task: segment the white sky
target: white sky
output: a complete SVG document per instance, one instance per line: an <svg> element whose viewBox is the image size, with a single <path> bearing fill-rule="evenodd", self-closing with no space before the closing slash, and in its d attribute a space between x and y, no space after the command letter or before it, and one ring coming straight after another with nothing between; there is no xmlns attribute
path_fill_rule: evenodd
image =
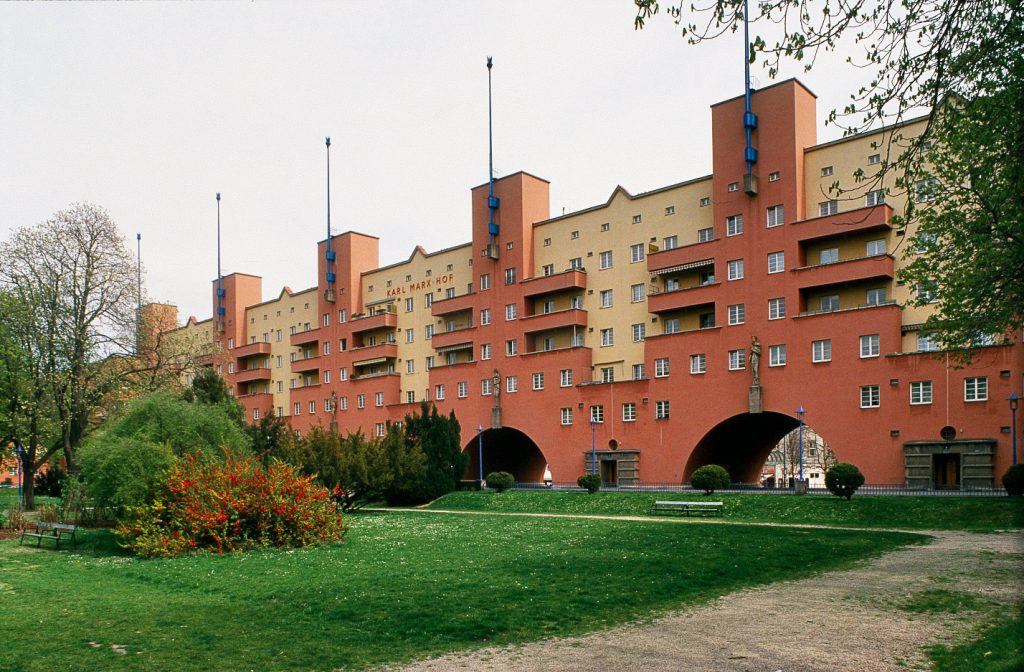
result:
<svg viewBox="0 0 1024 672"><path fill-rule="evenodd" d="M216 277L216 191L222 192L222 269L262 275L265 299L277 295L283 285L302 290L315 281L315 242L326 236L325 135L332 137L332 230L352 229L381 237L381 264L406 259L417 243L430 251L469 241L469 189L487 180L487 55L494 56L495 166L500 175L525 170L551 181L552 215L603 203L618 183L637 193L710 173L710 104L743 93L742 36L736 33L699 47L688 46L669 17L660 16L635 33L631 0L398 2L0 3L0 240L16 227L35 224L77 200L107 207L133 249L139 231L148 297L180 306L179 318L211 316L209 280ZM858 76L832 54L807 73L790 68L817 95L819 117L845 102ZM838 132L819 123L819 142L836 138ZM751 72L766 86L767 74L758 67Z"/></svg>

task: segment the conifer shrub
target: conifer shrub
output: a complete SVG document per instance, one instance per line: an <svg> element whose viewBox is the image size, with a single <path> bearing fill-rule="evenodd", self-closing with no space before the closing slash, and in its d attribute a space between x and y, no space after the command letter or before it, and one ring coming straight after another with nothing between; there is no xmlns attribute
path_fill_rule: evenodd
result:
<svg viewBox="0 0 1024 672"><path fill-rule="evenodd" d="M865 478L859 468L852 464L839 462L828 470L825 476L825 486L834 495L850 500L858 488L864 484Z"/></svg>
<svg viewBox="0 0 1024 672"><path fill-rule="evenodd" d="M515 482L513 475L507 472L501 471L489 473L486 478L487 486L499 492L503 492L512 488Z"/></svg>
<svg viewBox="0 0 1024 672"><path fill-rule="evenodd" d="M1010 467L1005 473L1002 478L1003 485L1006 490L1008 495L1017 497L1024 496L1024 464L1017 464Z"/></svg>
<svg viewBox="0 0 1024 672"><path fill-rule="evenodd" d="M713 464L709 464L696 469L691 475L691 485L696 489L702 490L707 494L711 494L717 489L727 488L731 484L731 479L727 470L722 466Z"/></svg>
<svg viewBox="0 0 1024 672"><path fill-rule="evenodd" d="M597 474L587 474L580 476L577 480L578 486L588 491L588 493L593 494L599 490L601 483L601 477Z"/></svg>

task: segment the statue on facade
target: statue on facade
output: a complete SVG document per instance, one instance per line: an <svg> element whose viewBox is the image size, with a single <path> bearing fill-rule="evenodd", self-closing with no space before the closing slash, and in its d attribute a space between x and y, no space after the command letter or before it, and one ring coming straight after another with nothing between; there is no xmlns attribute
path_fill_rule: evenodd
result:
<svg viewBox="0 0 1024 672"><path fill-rule="evenodd" d="M760 387L759 376L759 366L761 355L761 345L757 337L754 336L751 343L751 348L750 361L752 377L752 387Z"/></svg>
<svg viewBox="0 0 1024 672"><path fill-rule="evenodd" d="M493 372L492 385L493 395L495 399L495 403L498 404L500 399L501 375L496 367Z"/></svg>

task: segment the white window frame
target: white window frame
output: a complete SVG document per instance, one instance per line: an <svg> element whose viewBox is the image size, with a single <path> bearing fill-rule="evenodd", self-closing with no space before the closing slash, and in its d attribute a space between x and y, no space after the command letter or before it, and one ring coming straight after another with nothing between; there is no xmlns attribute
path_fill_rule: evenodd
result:
<svg viewBox="0 0 1024 672"><path fill-rule="evenodd" d="M599 299L600 297L600 308L609 308L613 306L613 289L606 289L604 290L600 290Z"/></svg>
<svg viewBox="0 0 1024 672"><path fill-rule="evenodd" d="M570 407L564 407L560 409L561 419L561 426L568 426L573 424L573 409Z"/></svg>
<svg viewBox="0 0 1024 672"><path fill-rule="evenodd" d="M631 285L631 303L639 303L645 301L646 291L646 286L642 283Z"/></svg>
<svg viewBox="0 0 1024 672"><path fill-rule="evenodd" d="M869 408L880 408L880 385L864 385L860 387L860 408L864 409Z"/></svg>
<svg viewBox="0 0 1024 672"><path fill-rule="evenodd" d="M622 422L636 422L636 402L624 402L622 405Z"/></svg>
<svg viewBox="0 0 1024 672"><path fill-rule="evenodd" d="M670 376L670 358L665 357L663 358L657 358L654 360L655 370L655 378L665 378Z"/></svg>
<svg viewBox="0 0 1024 672"><path fill-rule="evenodd" d="M832 348L831 339L822 339L812 341L812 363L819 363L830 362L832 358Z"/></svg>
<svg viewBox="0 0 1024 672"><path fill-rule="evenodd" d="M775 297L768 300L768 320L775 320L784 319L786 316L786 304L785 297Z"/></svg>
<svg viewBox="0 0 1024 672"><path fill-rule="evenodd" d="M602 270L612 268L613 264L613 255L611 250L607 250L599 253L599 269Z"/></svg>
<svg viewBox="0 0 1024 672"><path fill-rule="evenodd" d="M633 342L641 342L645 340L646 334L646 324L642 322L640 323L636 323L632 325L632 336Z"/></svg>
<svg viewBox="0 0 1024 672"><path fill-rule="evenodd" d="M838 201L834 199L822 202L819 202L819 216L830 216L838 213Z"/></svg>
<svg viewBox="0 0 1024 672"><path fill-rule="evenodd" d="M880 356L880 334L870 334L866 335L861 335L859 339L860 347L860 358L875 358Z"/></svg>
<svg viewBox="0 0 1024 672"><path fill-rule="evenodd" d="M784 225L784 206L781 204L776 204L767 208L766 213L766 227L771 228Z"/></svg>
<svg viewBox="0 0 1024 672"><path fill-rule="evenodd" d="M670 400L655 400L655 420L665 420L670 419Z"/></svg>
<svg viewBox="0 0 1024 672"><path fill-rule="evenodd" d="M933 401L933 388L932 381L912 381L910 384L910 405L930 405Z"/></svg>
<svg viewBox="0 0 1024 672"><path fill-rule="evenodd" d="M645 243L637 243L630 246L631 263L638 263L644 261L645 257Z"/></svg>
<svg viewBox="0 0 1024 672"><path fill-rule="evenodd" d="M532 390L539 391L545 389L545 377L543 372L535 372L531 374L532 382Z"/></svg>
<svg viewBox="0 0 1024 672"><path fill-rule="evenodd" d="M744 275L744 259L727 260L727 280L732 281L743 279Z"/></svg>
<svg viewBox="0 0 1024 672"><path fill-rule="evenodd" d="M744 370L746 362L745 349L729 350L728 353L728 370L733 371Z"/></svg>
<svg viewBox="0 0 1024 672"><path fill-rule="evenodd" d="M767 256L768 270L768 274L774 274L783 272L785 269L785 255L784 251L769 252Z"/></svg>
<svg viewBox="0 0 1024 672"><path fill-rule="evenodd" d="M606 328L600 330L601 340L601 347L609 347L614 345L614 332L613 328Z"/></svg>
<svg viewBox="0 0 1024 672"><path fill-rule="evenodd" d="M728 306L728 324L734 326L744 324L745 320L745 304L733 304Z"/></svg>
<svg viewBox="0 0 1024 672"><path fill-rule="evenodd" d="M743 214L735 214L737 215L727 216L726 227L726 233L727 237L739 235L743 233Z"/></svg>
<svg viewBox="0 0 1024 672"><path fill-rule="evenodd" d="M786 344L777 344L775 345L769 345L768 350L770 367L782 367L787 365L787 353Z"/></svg>
<svg viewBox="0 0 1024 672"><path fill-rule="evenodd" d="M690 374L697 375L706 373L706 353L696 353L690 355Z"/></svg>
<svg viewBox="0 0 1024 672"><path fill-rule="evenodd" d="M604 420L604 409L603 405L591 405L590 408L590 417L592 422L599 424L603 424Z"/></svg>
<svg viewBox="0 0 1024 672"><path fill-rule="evenodd" d="M573 373L572 369L561 369L560 372L560 387L571 387L573 383Z"/></svg>
<svg viewBox="0 0 1024 672"><path fill-rule="evenodd" d="M982 402L988 400L988 380L987 376L977 376L975 377L966 377L964 380L964 402Z"/></svg>

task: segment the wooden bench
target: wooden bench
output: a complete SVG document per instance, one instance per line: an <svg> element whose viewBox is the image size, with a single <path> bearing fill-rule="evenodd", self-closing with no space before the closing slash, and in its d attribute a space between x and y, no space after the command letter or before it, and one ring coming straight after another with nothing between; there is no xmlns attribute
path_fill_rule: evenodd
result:
<svg viewBox="0 0 1024 672"><path fill-rule="evenodd" d="M687 501L681 501L672 500L668 501L655 501L652 506L651 514L664 513L684 514L688 516L695 514L704 515L715 515L722 516L723 502Z"/></svg>
<svg viewBox="0 0 1024 672"><path fill-rule="evenodd" d="M37 547L41 546L43 540L54 540L55 548L59 548L60 541L70 539L75 547L77 547L77 540L75 535L77 527L73 525L48 522L36 522L34 525L35 532L30 532L27 530L23 531L19 545L28 537L37 539Z"/></svg>

